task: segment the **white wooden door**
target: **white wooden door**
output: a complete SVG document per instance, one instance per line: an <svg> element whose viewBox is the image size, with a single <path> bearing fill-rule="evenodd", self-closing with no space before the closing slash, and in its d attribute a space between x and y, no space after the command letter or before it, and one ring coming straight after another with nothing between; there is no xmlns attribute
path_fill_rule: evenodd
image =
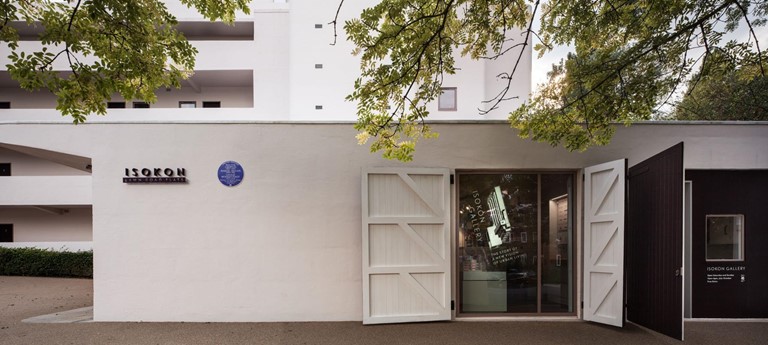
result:
<svg viewBox="0 0 768 345"><path fill-rule="evenodd" d="M621 327L623 326L624 283L624 240L626 160L624 159L584 168L584 273L583 280L584 284L583 301L584 305L583 316L585 320Z"/></svg>
<svg viewBox="0 0 768 345"><path fill-rule="evenodd" d="M450 298L451 294L450 253L450 175L447 169L376 168L364 170L362 180L362 230L363 324L448 320L451 318Z"/></svg>

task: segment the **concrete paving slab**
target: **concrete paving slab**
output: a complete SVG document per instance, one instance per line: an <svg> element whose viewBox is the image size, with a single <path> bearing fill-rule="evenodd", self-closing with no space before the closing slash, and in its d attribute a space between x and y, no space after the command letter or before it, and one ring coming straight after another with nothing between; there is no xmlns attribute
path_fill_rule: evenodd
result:
<svg viewBox="0 0 768 345"><path fill-rule="evenodd" d="M93 306L87 307L49 314L23 319L21 323L68 323L93 322Z"/></svg>
<svg viewBox="0 0 768 345"><path fill-rule="evenodd" d="M687 344L706 345L765 345L768 338L768 322L686 322L686 342L680 342L628 322L623 329L580 321L440 322L363 326L360 321L342 322L208 323L162 322L87 322L61 323L26 323L21 320L48 313L61 314L68 310L82 309L93 304L92 281L80 279L17 277L0 276L0 344L5 345L69 345L73 344L92 345L192 345L196 344L231 345L251 344L262 345L456 345L479 344L572 345L683 345Z"/></svg>

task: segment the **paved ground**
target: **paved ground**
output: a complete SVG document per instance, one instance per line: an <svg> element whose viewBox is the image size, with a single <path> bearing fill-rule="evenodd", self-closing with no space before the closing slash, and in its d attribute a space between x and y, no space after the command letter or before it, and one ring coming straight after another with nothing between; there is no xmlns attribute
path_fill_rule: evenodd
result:
<svg viewBox="0 0 768 345"><path fill-rule="evenodd" d="M680 344L680 342L645 330L631 324L621 329L584 322L449 322L418 324L363 326L358 322L312 323L95 323L43 324L21 323L22 319L89 306L92 299L92 284L91 280L0 276L0 344L229 344L433 344L437 345L464 344L484 344ZM768 344L768 323L695 323L686 323L686 344Z"/></svg>

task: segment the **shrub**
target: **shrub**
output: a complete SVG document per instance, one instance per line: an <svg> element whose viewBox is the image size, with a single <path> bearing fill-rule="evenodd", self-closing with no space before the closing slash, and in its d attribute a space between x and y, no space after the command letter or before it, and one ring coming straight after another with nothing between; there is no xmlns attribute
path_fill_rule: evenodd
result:
<svg viewBox="0 0 768 345"><path fill-rule="evenodd" d="M92 278L93 274L93 255L92 251L82 252L59 252L34 248L0 248L0 275L31 276L58 277L69 277Z"/></svg>

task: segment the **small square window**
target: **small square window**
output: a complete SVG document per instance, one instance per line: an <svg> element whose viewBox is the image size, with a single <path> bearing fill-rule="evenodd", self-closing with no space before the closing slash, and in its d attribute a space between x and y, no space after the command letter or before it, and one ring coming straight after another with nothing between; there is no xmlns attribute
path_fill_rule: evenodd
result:
<svg viewBox="0 0 768 345"><path fill-rule="evenodd" d="M7 101L0 101L0 109L10 109L11 107L11 102Z"/></svg>
<svg viewBox="0 0 768 345"><path fill-rule="evenodd" d="M0 163L0 176L11 176L11 163Z"/></svg>
<svg viewBox="0 0 768 345"><path fill-rule="evenodd" d="M112 109L119 109L126 108L126 102L107 102L107 108Z"/></svg>
<svg viewBox="0 0 768 345"><path fill-rule="evenodd" d="M221 108L221 102L219 101L203 101L202 103L202 107L205 108Z"/></svg>
<svg viewBox="0 0 768 345"><path fill-rule="evenodd" d="M744 261L744 215L706 215L706 261Z"/></svg>
<svg viewBox="0 0 768 345"><path fill-rule="evenodd" d="M150 108L150 106L148 103L144 102L133 102L133 108L142 108L140 109Z"/></svg>
<svg viewBox="0 0 768 345"><path fill-rule="evenodd" d="M438 99L438 111L457 111L457 87L449 87L447 88L441 88L441 93Z"/></svg>
<svg viewBox="0 0 768 345"><path fill-rule="evenodd" d="M321 29L323 28L323 24L315 24L314 28L315 27L317 29Z"/></svg>
<svg viewBox="0 0 768 345"><path fill-rule="evenodd" d="M315 64L315 69L321 69L323 68L323 64Z"/></svg>
<svg viewBox="0 0 768 345"><path fill-rule="evenodd" d="M179 108L196 108L196 101L179 101Z"/></svg>
<svg viewBox="0 0 768 345"><path fill-rule="evenodd" d="M322 110L323 108L323 106L321 105L315 105L315 109L318 110Z"/></svg>

